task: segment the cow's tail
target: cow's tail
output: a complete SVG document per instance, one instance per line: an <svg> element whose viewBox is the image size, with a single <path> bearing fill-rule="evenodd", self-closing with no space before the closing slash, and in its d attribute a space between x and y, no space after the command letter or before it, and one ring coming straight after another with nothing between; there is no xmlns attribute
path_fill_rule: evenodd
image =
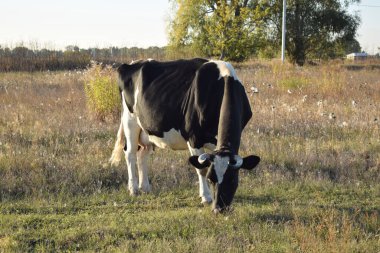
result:
<svg viewBox="0 0 380 253"><path fill-rule="evenodd" d="M110 165L115 165L115 166L119 164L122 158L123 152L126 142L124 134L123 122L121 119L121 121L117 135L115 144L111 157L109 161L112 164Z"/></svg>

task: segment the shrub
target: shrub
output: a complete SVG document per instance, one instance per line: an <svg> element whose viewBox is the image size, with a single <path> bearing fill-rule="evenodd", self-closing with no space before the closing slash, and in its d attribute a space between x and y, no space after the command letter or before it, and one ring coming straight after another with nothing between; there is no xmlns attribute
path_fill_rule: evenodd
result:
<svg viewBox="0 0 380 253"><path fill-rule="evenodd" d="M88 109L93 112L96 118L103 121L108 117L115 118L119 116L121 107L119 90L117 84L116 78L116 74L112 67L108 65L104 66L100 63L92 62L90 67L86 71L84 76L85 84L85 92L87 104Z"/></svg>

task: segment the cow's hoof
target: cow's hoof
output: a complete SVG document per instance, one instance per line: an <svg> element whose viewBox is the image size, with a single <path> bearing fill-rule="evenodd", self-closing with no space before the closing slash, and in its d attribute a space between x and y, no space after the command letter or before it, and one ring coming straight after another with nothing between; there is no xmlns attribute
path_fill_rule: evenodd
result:
<svg viewBox="0 0 380 253"><path fill-rule="evenodd" d="M141 192L146 193L150 193L151 191L152 190L150 185L146 185L148 186L142 186L139 188Z"/></svg>
<svg viewBox="0 0 380 253"><path fill-rule="evenodd" d="M212 202L212 198L210 198L202 196L201 198L202 200L201 199L201 204L206 205L210 205Z"/></svg>
<svg viewBox="0 0 380 253"><path fill-rule="evenodd" d="M138 189L129 189L130 192L130 196L135 197L133 196L138 196L139 194L139 193Z"/></svg>
<svg viewBox="0 0 380 253"><path fill-rule="evenodd" d="M226 215L231 213L233 212L233 208L230 206L226 206L228 207L221 208L218 206L216 206L216 207L212 209L212 212L217 215L218 214L222 214Z"/></svg>

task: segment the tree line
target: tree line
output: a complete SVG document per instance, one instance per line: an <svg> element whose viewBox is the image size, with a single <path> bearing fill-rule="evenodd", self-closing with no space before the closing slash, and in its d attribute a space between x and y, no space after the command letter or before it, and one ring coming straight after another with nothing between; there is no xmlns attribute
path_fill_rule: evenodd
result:
<svg viewBox="0 0 380 253"><path fill-rule="evenodd" d="M36 71L47 70L80 69L86 68L92 60L105 63L120 63L138 59L153 58L159 60L165 60L195 57L218 58L238 62L246 60L252 57L265 58L272 58L279 57L281 41L282 0L169 0L172 4L170 23L168 27L169 42L167 47L132 48L122 47L96 48L82 49L76 46L69 46L62 50L55 50L43 49L33 50L23 46L18 46L12 49L0 46L0 71ZM286 18L286 54L289 61L300 66L313 59L328 59L342 57L349 53L362 51L356 36L360 21L359 15L349 13L348 7L360 0L287 0Z"/></svg>
<svg viewBox="0 0 380 253"><path fill-rule="evenodd" d="M233 61L243 61L252 56L273 58L280 54L283 0L172 0L172 16L169 28L169 46L174 50L188 50L209 56L217 57ZM288 59L293 63L303 65L309 59L326 59L340 57L348 53L360 51L360 43L355 39L360 22L359 15L349 13L348 8L351 4L359 2L359 0L287 0L286 18L286 51Z"/></svg>
<svg viewBox="0 0 380 253"><path fill-rule="evenodd" d="M60 70L66 70L83 69L89 66L89 65L92 60L108 64L128 62L138 59L154 58L160 60L167 59L170 55L165 47L155 47L143 48L133 47L129 48L125 47L121 48L116 47L102 48L95 48L83 49L76 46L67 46L64 50L46 49L31 49L25 46L17 46L13 48L0 46L0 71L4 72L15 71L29 71ZM172 55L174 59L177 55Z"/></svg>

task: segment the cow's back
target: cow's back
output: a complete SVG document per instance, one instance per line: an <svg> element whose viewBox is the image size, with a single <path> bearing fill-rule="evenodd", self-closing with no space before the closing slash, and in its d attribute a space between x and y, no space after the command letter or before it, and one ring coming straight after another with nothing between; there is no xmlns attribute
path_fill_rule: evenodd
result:
<svg viewBox="0 0 380 253"><path fill-rule="evenodd" d="M181 60L169 62L159 62L153 61L147 62L142 66L139 79L135 88L135 92L137 100L136 107L136 114L138 117L142 128L150 135L162 137L164 132L168 132L172 129L180 130L183 125L185 105L188 98L190 88L197 71L207 60L201 59L195 59L191 60Z"/></svg>

